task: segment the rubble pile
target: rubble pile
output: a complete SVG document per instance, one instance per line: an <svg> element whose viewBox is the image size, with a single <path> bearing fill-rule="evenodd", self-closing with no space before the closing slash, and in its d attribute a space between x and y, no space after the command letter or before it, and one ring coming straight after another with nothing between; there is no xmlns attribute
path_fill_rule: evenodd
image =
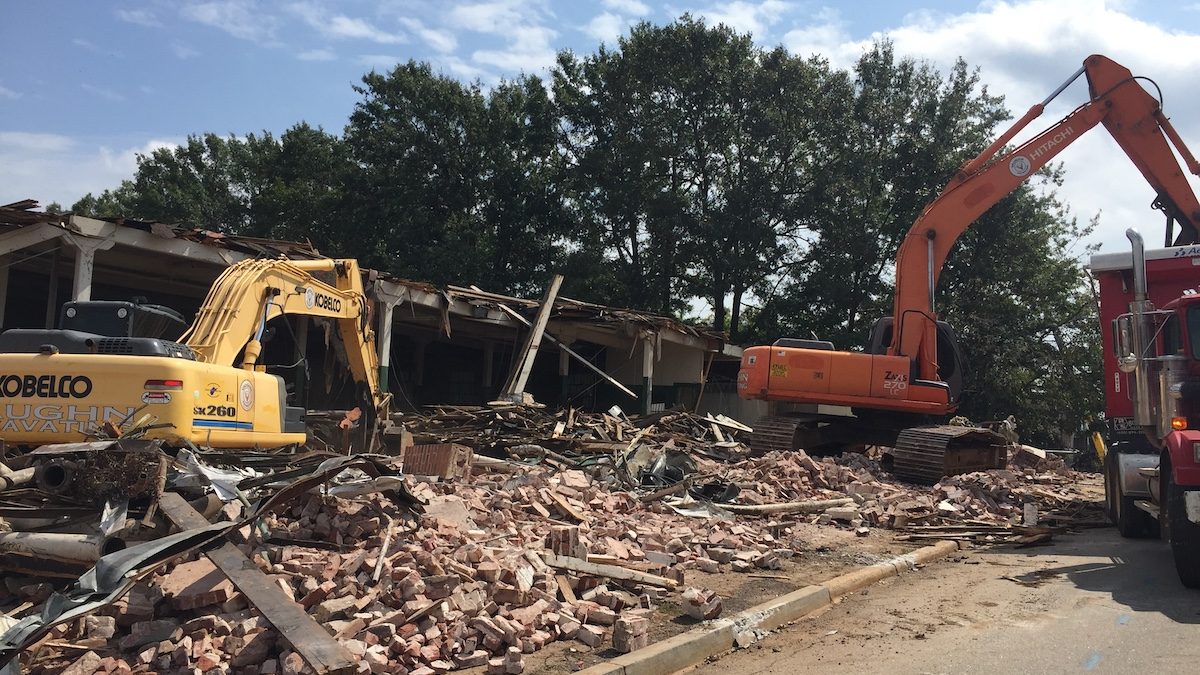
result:
<svg viewBox="0 0 1200 675"><path fill-rule="evenodd" d="M931 488L898 483L885 470L880 450L819 459L800 451L751 457L737 436L747 428L729 418L670 412L631 420L618 409L598 414L501 408L444 408L405 423L413 437L394 457L357 460L307 453L290 459L255 457L252 470L229 454L199 452L173 463L189 470L164 480L163 507L176 525L182 523L179 490L192 497L209 490L207 516L228 525L224 547L164 558L117 600L51 629L24 660L29 673L157 672L286 673L338 671L313 665L321 657L361 672L430 674L477 666L491 673L523 673L526 656L556 641L573 640L589 648L630 651L650 643L652 611L667 600L695 620L711 620L723 612L721 595L695 585L696 573L763 573L780 570L811 547L800 532L813 524L844 527L866 537L874 527L903 530L902 539L950 538L1031 543L1050 537L1046 523L1085 525L1097 512L1077 489L1078 475L1035 449L1017 449L1009 468L946 478ZM25 571L6 575L0 601L10 617L32 616L53 590L46 581ZM320 634L302 639L280 611L286 604ZM392 470L420 465L422 475Z"/></svg>
<svg viewBox="0 0 1200 675"><path fill-rule="evenodd" d="M737 502L760 505L846 496L855 500L852 507L832 507L814 520L819 523L839 522L854 527L869 526L899 529L913 524L951 524L966 521L978 521L990 524L1016 523L1024 517L1024 503L1034 502L1045 515L1082 522L1102 520L1099 504L1076 488L1084 475L1069 469L1061 459L1034 455L1022 448L1016 451L1008 468L948 476L932 487L916 486L895 481L882 467L877 448L867 454L847 453L838 458L809 456L804 451L776 452L730 464L701 461L699 467L739 487Z"/></svg>
<svg viewBox="0 0 1200 675"><path fill-rule="evenodd" d="M631 419L616 405L603 413L589 413L571 408L551 414L515 404L489 407L437 406L430 414L417 417L405 416L402 421L417 443L461 443L483 453L499 456L514 448L537 446L559 454L588 455L609 455L643 445L658 447L669 446L680 451L724 459L747 455L747 447L735 439L738 432L749 432L750 428L723 415L713 416L671 411Z"/></svg>
<svg viewBox="0 0 1200 675"><path fill-rule="evenodd" d="M241 545L242 550L290 599L298 603L372 673L434 673L486 664L490 672L520 673L523 656L557 640L576 640L588 646L631 650L647 643L650 611L681 583L684 570L776 569L795 552L786 545L792 531L768 520L739 524L730 519L697 529L694 520L622 492L610 493L579 470L554 474L537 468L514 479L485 472L459 484L414 482L411 493L429 502L421 515L408 515L379 493L349 499L315 496L261 520L268 533L262 543ZM127 598L60 632L54 641L92 648L98 656L104 640L113 639L119 653L106 655L98 669L139 672L298 672L304 663L281 636L204 557L168 568L135 588ZM691 589L702 618L714 618L721 611L721 599L711 592ZM43 660L40 672L55 672L70 662ZM584 516L577 524L557 524L573 518L573 512ZM92 664L92 656L75 654L76 660Z"/></svg>

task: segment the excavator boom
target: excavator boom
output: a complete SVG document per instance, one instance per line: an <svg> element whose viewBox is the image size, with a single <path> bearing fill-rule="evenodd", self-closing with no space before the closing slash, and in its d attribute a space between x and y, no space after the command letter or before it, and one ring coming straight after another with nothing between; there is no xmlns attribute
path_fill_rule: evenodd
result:
<svg viewBox="0 0 1200 675"><path fill-rule="evenodd" d="M1101 55L1092 55L1078 72L1045 100L1036 105L978 156L967 163L915 221L898 250L896 261L896 285L892 340L888 353L916 359L920 379L938 380L936 334L935 289L945 260L960 235L984 213L1096 125L1101 122L1156 192L1155 207L1165 211L1169 220L1181 225L1176 245L1195 243L1200 223L1200 204L1171 148L1176 148L1194 174L1200 175L1200 167L1164 115L1159 102L1142 87L1128 69ZM1004 145L1041 114L1047 104L1081 74L1087 75L1091 99L1049 128L1015 148L1004 152Z"/></svg>
<svg viewBox="0 0 1200 675"><path fill-rule="evenodd" d="M965 164L917 218L902 241L896 256L896 288L892 316L876 323L867 352L841 352L825 341L783 339L772 345L746 348L738 383L740 396L791 405L847 407L854 411L845 424L824 414L806 417L813 423L792 433L793 447L820 445L891 444L898 449L897 462L906 455L924 466L908 474L928 481L937 456L949 460L950 453L966 456L950 442L965 435L938 427L911 428L957 409L962 387L961 360L954 331L937 317L935 297L940 272L956 241L971 224L1088 131L1102 124L1156 192L1153 207L1167 214L1168 240L1178 245L1195 243L1200 236L1200 204L1176 153L1192 173L1200 176L1200 166L1161 110L1160 100L1150 95L1129 70L1101 55L1088 56L1081 68L1042 102L1035 105L977 156ZM1049 128L1011 149L1009 143L1044 111L1046 105L1083 74L1089 83L1089 100ZM769 422L772 438L786 437L777 415ZM1179 235L1171 234L1177 222Z"/></svg>
<svg viewBox="0 0 1200 675"><path fill-rule="evenodd" d="M373 332L367 319L367 305L357 261L347 259L293 260L281 259L247 260L227 268L212 286L192 325L180 339L196 352L198 360L215 364L234 365L253 370L260 353L262 332L268 321L283 314L335 319L345 347L351 375L370 390L377 412L385 413L390 397L381 387ZM329 273L335 276L335 285L330 285L312 276L319 273ZM233 363L240 353L244 354L241 364Z"/></svg>

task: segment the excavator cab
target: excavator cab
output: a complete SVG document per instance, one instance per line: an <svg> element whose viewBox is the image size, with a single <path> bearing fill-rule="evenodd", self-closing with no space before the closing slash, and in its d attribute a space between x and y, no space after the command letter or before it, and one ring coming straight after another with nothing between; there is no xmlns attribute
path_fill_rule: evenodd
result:
<svg viewBox="0 0 1200 675"><path fill-rule="evenodd" d="M957 403L962 397L965 361L956 333L950 324L944 321L937 321L937 354L939 379L948 387L950 403ZM878 319L872 327L867 349L869 354L886 354L889 346L892 342L894 318L889 316ZM918 381L916 370L917 365L914 359L911 377L914 382Z"/></svg>
<svg viewBox="0 0 1200 675"><path fill-rule="evenodd" d="M95 333L103 336L128 338L135 337L156 338L177 341L188 325L182 314L165 306L147 303L139 298L132 301L72 301L64 304L61 311L60 324L61 329Z"/></svg>

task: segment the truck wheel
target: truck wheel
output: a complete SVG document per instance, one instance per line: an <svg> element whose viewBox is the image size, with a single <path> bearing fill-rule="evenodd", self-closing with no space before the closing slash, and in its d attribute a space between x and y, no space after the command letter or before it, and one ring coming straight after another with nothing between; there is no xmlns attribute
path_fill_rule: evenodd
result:
<svg viewBox="0 0 1200 675"><path fill-rule="evenodd" d="M1159 536L1158 522L1149 514L1136 507L1134 497L1124 495L1121 485L1116 452L1111 452L1106 455L1104 473L1105 477L1106 499L1109 517L1116 526L1121 536L1125 538L1142 538Z"/></svg>
<svg viewBox="0 0 1200 675"><path fill-rule="evenodd" d="M1189 588L1200 588L1200 525L1188 520L1186 511L1185 494L1189 491L1175 484L1168 465L1161 475L1163 481L1168 524L1168 536L1173 555L1177 573L1182 584Z"/></svg>

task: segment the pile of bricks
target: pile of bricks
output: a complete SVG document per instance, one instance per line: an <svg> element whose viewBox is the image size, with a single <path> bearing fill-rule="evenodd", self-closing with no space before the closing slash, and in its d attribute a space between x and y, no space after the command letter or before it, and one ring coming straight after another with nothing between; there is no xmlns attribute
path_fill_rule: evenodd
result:
<svg viewBox="0 0 1200 675"><path fill-rule="evenodd" d="M360 672L429 675L474 666L496 674L524 672L525 656L561 639L594 649L635 650L650 643L651 611L671 593L684 612L702 621L721 614L722 598L708 590L682 586L688 570L716 573L779 570L805 546L796 527L800 521L856 528L971 521L1013 522L1027 500L1071 502L1075 475L1049 459L1028 457L1008 469L951 477L931 488L895 483L871 455L816 459L800 451L746 459L716 459L720 452L690 452L696 468L689 481L737 486L739 504L755 506L841 498L844 503L817 513L695 518L604 473L562 468L562 461L494 469L488 463L462 464L463 476L441 481L406 479L409 491L427 503L423 515L410 514L378 492L347 498L313 494L259 521L262 531L242 528L240 549L286 597L303 607L353 658ZM28 668L31 673L161 672L269 674L306 672L304 657L206 558L185 560L136 585L124 598L93 616L56 628L50 639L72 649L46 651ZM511 445L521 424L578 451L612 446L611 455L644 441L657 448L689 429L688 447L736 451L739 444L725 436L720 423L693 416L663 416L640 428L614 415L571 418L471 411L456 413ZM423 441L456 442L465 437L444 424L439 435L425 428ZM20 588L27 600L47 590L32 584Z"/></svg>
<svg viewBox="0 0 1200 675"><path fill-rule="evenodd" d="M556 640L573 640L593 649L633 650L649 642L650 611L670 592L666 587L551 568L541 555L552 553L661 577L675 585L690 567L717 570L771 556L791 556L792 550L779 541L789 535L775 524L723 522L704 529L659 504L644 505L632 494L609 492L577 471L554 474L538 469L515 477L482 473L469 482L414 483L411 491L430 502L423 516L406 516L379 493L348 499L313 495L287 511L264 517L267 537L240 547L286 596L298 603L355 657L362 672L431 674L480 665L495 673L522 673L524 656ZM130 594L98 615L57 630L54 640L92 648L72 661L40 660L30 672L55 672L65 666L79 672L155 672L302 673L304 660L211 563L202 558L179 563L135 587ZM566 525L573 511L584 519Z"/></svg>
<svg viewBox="0 0 1200 675"><path fill-rule="evenodd" d="M844 495L855 499L852 505L832 507L813 520L820 524L839 524L857 529L866 526L894 528L915 524L944 524L970 520L1014 524L1022 518L1024 503L1035 502L1043 512L1058 509L1084 511L1096 516L1095 496L1081 492L1079 486L1086 475L1070 470L1061 459L1040 457L1022 449L1017 451L1008 468L945 477L932 488L896 482L870 455L848 453L838 458L812 458L802 451L785 453L777 452L731 464L701 461L701 468L741 487L737 500L751 504L767 504Z"/></svg>

